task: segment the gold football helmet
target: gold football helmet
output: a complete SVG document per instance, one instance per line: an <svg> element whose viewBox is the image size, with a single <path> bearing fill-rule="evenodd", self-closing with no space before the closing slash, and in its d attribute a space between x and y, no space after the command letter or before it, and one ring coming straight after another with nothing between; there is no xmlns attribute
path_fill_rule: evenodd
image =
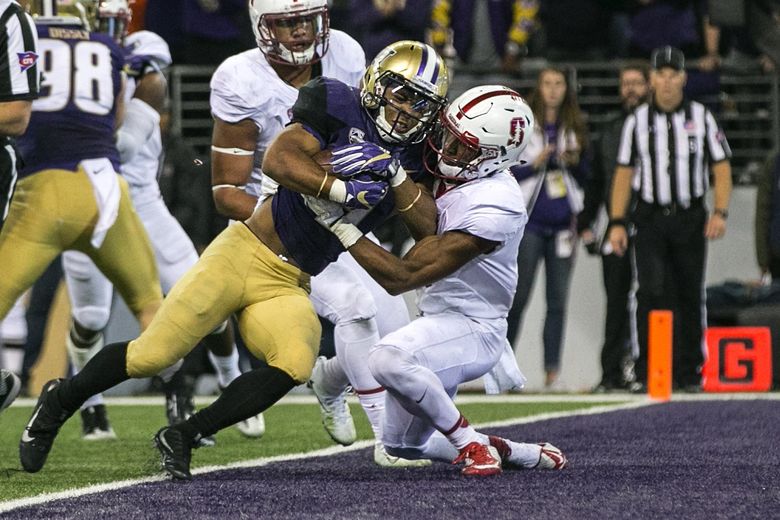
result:
<svg viewBox="0 0 780 520"><path fill-rule="evenodd" d="M37 24L48 25L80 25L86 30L91 30L95 25L97 19L98 5L98 0L29 0L29 11Z"/></svg>
<svg viewBox="0 0 780 520"><path fill-rule="evenodd" d="M361 103L376 125L382 139L391 143L413 144L423 140L446 102L446 96L449 84L447 65L431 46L415 41L400 41L390 45L378 53L365 72L361 90Z"/></svg>

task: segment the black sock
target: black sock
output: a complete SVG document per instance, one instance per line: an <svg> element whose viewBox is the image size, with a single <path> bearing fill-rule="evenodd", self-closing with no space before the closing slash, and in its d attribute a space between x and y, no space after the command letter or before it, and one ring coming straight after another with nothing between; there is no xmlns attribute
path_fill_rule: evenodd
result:
<svg viewBox="0 0 780 520"><path fill-rule="evenodd" d="M221 395L214 403L195 414L182 424L184 431L194 437L198 434L205 437L215 434L216 432L262 412L279 400L298 384L295 380L286 373L278 368L268 366L255 369L239 376L224 389Z"/></svg>
<svg viewBox="0 0 780 520"><path fill-rule="evenodd" d="M130 378L126 370L126 358L128 342L121 342L104 346L85 366L78 374L63 381L57 392L61 405L65 410L74 412L88 399L92 396L102 392Z"/></svg>

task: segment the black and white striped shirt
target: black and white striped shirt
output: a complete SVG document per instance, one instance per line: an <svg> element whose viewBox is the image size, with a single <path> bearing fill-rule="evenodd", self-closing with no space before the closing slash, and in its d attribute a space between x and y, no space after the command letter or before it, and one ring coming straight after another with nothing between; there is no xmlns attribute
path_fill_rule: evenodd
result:
<svg viewBox="0 0 780 520"><path fill-rule="evenodd" d="M38 95L40 78L38 64L37 45L37 33L32 19L15 0L0 0L0 102L35 99Z"/></svg>
<svg viewBox="0 0 780 520"><path fill-rule="evenodd" d="M675 112L663 112L653 105L646 103L638 107L626 120L623 127L618 153L617 164L635 169L631 187L644 202L663 205L676 204L685 207L704 196L709 184L709 168L712 164L730 159L731 151L722 130L709 110L698 102L685 100Z"/></svg>

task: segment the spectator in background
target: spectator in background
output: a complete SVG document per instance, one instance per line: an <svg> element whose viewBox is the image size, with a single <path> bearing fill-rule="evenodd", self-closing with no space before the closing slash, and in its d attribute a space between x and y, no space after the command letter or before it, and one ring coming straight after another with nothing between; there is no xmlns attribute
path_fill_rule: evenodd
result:
<svg viewBox="0 0 780 520"><path fill-rule="evenodd" d="M365 52L367 61L372 60L380 50L392 43L401 40L424 41L426 29L431 18L432 0L358 0L353 2L350 17L351 23L347 31L359 41Z"/></svg>
<svg viewBox="0 0 780 520"><path fill-rule="evenodd" d="M161 36L169 46L173 63L184 63L184 31L183 22L184 0L147 0L144 13L144 28ZM141 16L134 15L134 19Z"/></svg>
<svg viewBox="0 0 780 520"><path fill-rule="evenodd" d="M706 1L700 0L633 0L630 12L630 35L632 56L645 59L656 48L668 45L678 48L690 59L703 58L697 67L703 70L712 70L719 65L718 40L718 29L710 24L706 8Z"/></svg>
<svg viewBox="0 0 780 520"><path fill-rule="evenodd" d="M760 52L759 60L765 72L776 71L780 65L780 0L747 0L747 27L753 44Z"/></svg>
<svg viewBox="0 0 780 520"><path fill-rule="evenodd" d="M637 329L640 349L636 364L637 382L647 384L648 313L655 309L671 309L674 313L673 383L676 388L686 391L700 391L701 380L703 320L702 316L707 239L719 239L725 234L732 183L730 162L731 152L723 133L710 111L699 102L686 100L683 91L686 78L683 52L668 46L655 50L651 56L653 100L640 106L626 120L622 133L611 195L609 241L616 255L624 255L628 246L628 217L636 228L634 244L638 283ZM710 215L705 204L705 197L710 181L710 171L714 180L714 209ZM632 187L637 202L629 214Z"/></svg>
<svg viewBox="0 0 780 520"><path fill-rule="evenodd" d="M229 56L252 47L253 40L248 32L242 29L249 26L247 0L147 0L145 19L146 29L159 34L169 44L174 62L185 64L217 65Z"/></svg>
<svg viewBox="0 0 780 520"><path fill-rule="evenodd" d="M487 4L491 36L496 53L501 57L503 71L511 71L517 68L519 59L526 54L530 37L536 29L539 0L491 0ZM469 63L475 34L474 27L476 0L434 0L431 18L431 42L446 59L453 59L452 50L463 63Z"/></svg>
<svg viewBox="0 0 780 520"><path fill-rule="evenodd" d="M757 197L755 215L755 245L758 264L763 281L780 280L780 153L775 150L769 155L758 182Z"/></svg>
<svg viewBox="0 0 780 520"><path fill-rule="evenodd" d="M604 59L615 56L623 56L627 47L627 36L614 15L623 10L623 2L616 0L557 0L541 2L539 13L541 38L545 57L553 61L581 61L585 59Z"/></svg>
<svg viewBox="0 0 780 520"><path fill-rule="evenodd" d="M602 379L593 391L598 393L628 388L630 383L624 375L622 363L626 355L630 353L630 326L628 303L632 280L630 257L615 255L605 237L597 237L595 229L602 212L600 208L608 208L611 187L624 120L638 106L645 101L649 91L649 71L646 65L630 64L620 69L619 87L621 110L606 122L598 140L593 145L593 159L592 175L586 185L584 208L578 217L578 232L589 253L602 255L603 282L606 294L606 316L604 332L604 341L601 352Z"/></svg>
<svg viewBox="0 0 780 520"><path fill-rule="evenodd" d="M633 0L633 6L630 10L630 55L635 58L646 59L654 49L668 45L680 49L693 65L688 72L685 88L685 95L692 98L717 95L720 90L720 78L719 71L721 60L719 49L720 41L720 29L710 23L706 0Z"/></svg>
<svg viewBox="0 0 780 520"><path fill-rule="evenodd" d="M586 156L588 137L583 115L578 105L574 87L569 84L566 73L560 69L549 67L541 71L529 101L534 114L535 124L529 144L520 158L527 163L511 169L520 184L529 209L529 221L518 252L519 277L517 290L508 317L508 338L511 344L515 344L525 308L530 297L536 270L540 260L544 259L545 266L547 307L543 335L544 351L545 385L549 387L558 377L571 270L574 264L576 216L582 208L583 201L580 187L589 175Z"/></svg>

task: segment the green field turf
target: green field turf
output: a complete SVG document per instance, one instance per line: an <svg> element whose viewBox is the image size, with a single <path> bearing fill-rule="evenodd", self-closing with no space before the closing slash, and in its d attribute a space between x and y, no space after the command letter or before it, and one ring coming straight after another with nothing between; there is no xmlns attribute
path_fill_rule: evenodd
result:
<svg viewBox="0 0 780 520"><path fill-rule="evenodd" d="M32 496L79 487L160 474L159 460L151 442L152 435L165 423L163 406L131 406L109 405L110 420L119 440L83 442L80 436L80 419L75 417L68 421L60 433L44 469L36 474L23 473L18 460L18 442L25 423L29 418L31 407L12 407L0 414L0 501ZM234 428L223 430L216 437L216 447L199 449L193 453L193 468L315 450L335 445L321 427L318 407L314 404L279 404L265 412L267 431L262 439L246 439ZM461 404L458 408L475 424L545 413L581 409L606 404L594 402L497 403ZM358 404L350 404L360 439L371 439L370 427Z"/></svg>

